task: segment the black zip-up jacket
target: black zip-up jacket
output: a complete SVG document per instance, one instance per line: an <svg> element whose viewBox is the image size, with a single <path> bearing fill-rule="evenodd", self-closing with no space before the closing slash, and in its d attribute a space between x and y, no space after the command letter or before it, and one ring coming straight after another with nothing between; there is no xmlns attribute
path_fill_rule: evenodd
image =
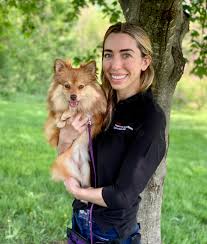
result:
<svg viewBox="0 0 207 244"><path fill-rule="evenodd" d="M97 187L103 187L102 196L107 205L107 208L96 205L94 207L93 214L93 218L98 225L105 231L114 226L121 239L131 234L136 223L136 214L138 210L139 203L141 199L139 195L144 189L146 185L160 163L165 153L166 148L165 137L165 131L166 123L165 116L162 110L154 100L150 89L144 93L139 93L122 101L118 102L113 113L112 121L108 129L99 134L93 141L94 153L96 167L97 183ZM73 205L74 209L86 208L80 201L75 200Z"/></svg>

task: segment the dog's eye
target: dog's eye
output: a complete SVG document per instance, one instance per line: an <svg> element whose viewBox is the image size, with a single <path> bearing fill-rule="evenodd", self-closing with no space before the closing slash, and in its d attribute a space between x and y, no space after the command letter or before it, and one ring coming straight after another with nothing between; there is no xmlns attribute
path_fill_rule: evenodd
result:
<svg viewBox="0 0 207 244"><path fill-rule="evenodd" d="M67 83L65 85L64 83L64 87L67 89L70 89L70 85Z"/></svg>
<svg viewBox="0 0 207 244"><path fill-rule="evenodd" d="M82 89L84 88L84 85L78 85L80 86L77 88Z"/></svg>

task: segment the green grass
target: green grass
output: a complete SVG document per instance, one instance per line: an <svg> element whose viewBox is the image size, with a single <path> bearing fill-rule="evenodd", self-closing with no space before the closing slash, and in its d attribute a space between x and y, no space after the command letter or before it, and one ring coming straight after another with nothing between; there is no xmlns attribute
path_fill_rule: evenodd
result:
<svg viewBox="0 0 207 244"><path fill-rule="evenodd" d="M45 119L45 104L38 99L30 97L19 97L8 102L0 99L0 130L1 134L0 141L0 168L1 166L0 181L0 240L1 244L23 243L27 244L36 243L48 243L52 240L62 240L65 234L65 228L67 220L71 213L70 205L72 201L62 185L53 182L50 177L49 168L55 156L55 151L48 146L43 136L43 123Z"/></svg>
<svg viewBox="0 0 207 244"><path fill-rule="evenodd" d="M164 189L164 201L162 215L162 226L163 240L164 244L195 244L207 244L207 152L206 148L207 142L207 110L196 111L186 110L183 109L178 111L172 111L170 135L170 148L168 153L167 166L167 174Z"/></svg>
<svg viewBox="0 0 207 244"><path fill-rule="evenodd" d="M15 97L9 101L0 99L0 130L1 134L0 141L0 185L0 243L3 244L23 243L27 244L38 243L48 243L51 241L64 239L66 222L71 215L71 204L72 200L69 195L65 190L63 184L54 183L50 178L49 168L55 156L55 151L48 146L43 136L43 125L46 115L44 102L41 97L23 96ZM164 244L203 244L207 243L207 152L206 148L207 142L207 111L203 109L202 111L178 110L172 112L170 136L170 147L168 155L168 167L167 176L165 180L164 201L162 215L162 236Z"/></svg>

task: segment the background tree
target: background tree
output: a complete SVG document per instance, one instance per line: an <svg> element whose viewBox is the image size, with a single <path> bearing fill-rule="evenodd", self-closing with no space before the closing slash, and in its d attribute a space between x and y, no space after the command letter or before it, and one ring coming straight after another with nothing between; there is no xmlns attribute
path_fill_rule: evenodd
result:
<svg viewBox="0 0 207 244"><path fill-rule="evenodd" d="M155 95L158 102L164 110L167 118L167 124L166 137L168 142L168 134L170 117L171 103L172 99L177 83L180 79L183 73L186 60L184 58L182 52L182 41L189 28L189 15L183 11L182 1L177 0L159 1L132 1L134 0L124 1L119 0L120 4L127 21L135 23L145 29L150 36L153 45L154 55L155 79L155 86L156 88ZM160 219L162 197L164 178L166 170L166 164L164 159L163 161L149 183L142 196L143 197L139 214L143 229L143 243L161 243L160 226ZM206 42L206 37L199 43L198 41L192 40L192 47L200 51L201 54L195 62L194 72L201 75L206 74L206 71L202 70L206 56L206 50L204 50ZM192 9L189 5L184 5L185 9L191 10L191 13L204 10L204 8L199 9L198 5L194 11L196 4L203 4L203 1L193 1ZM205 18L206 16L205 12L200 12L200 18L202 29L206 27ZM198 31L193 31L192 37L199 36Z"/></svg>
<svg viewBox="0 0 207 244"><path fill-rule="evenodd" d="M144 28L150 36L153 44L154 58L156 93L155 95L158 102L164 110L166 115L167 122L166 138L168 142L168 132L172 97L177 83L181 76L182 76L185 64L185 59L183 58L181 45L183 37L188 30L188 20L183 10L181 1L174 1L136 1L136 7L134 1L120 1L124 13L127 21L136 23ZM143 243L161 243L160 226L160 219L162 197L164 178L166 170L166 164L164 159L163 161L149 183L142 196L143 197L139 214L143 229Z"/></svg>

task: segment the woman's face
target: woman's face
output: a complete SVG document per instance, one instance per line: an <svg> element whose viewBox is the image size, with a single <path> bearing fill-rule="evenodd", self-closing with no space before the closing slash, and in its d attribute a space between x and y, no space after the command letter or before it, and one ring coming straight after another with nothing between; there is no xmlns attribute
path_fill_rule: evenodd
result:
<svg viewBox="0 0 207 244"><path fill-rule="evenodd" d="M123 99L135 94L139 91L140 87L140 79L141 71L146 70L150 63L150 58L146 56L147 57L141 57L141 53L136 43L135 39L127 34L123 33L111 33L105 41L103 59L103 71L106 77L110 83L113 89L115 89L117 93L118 100Z"/></svg>

